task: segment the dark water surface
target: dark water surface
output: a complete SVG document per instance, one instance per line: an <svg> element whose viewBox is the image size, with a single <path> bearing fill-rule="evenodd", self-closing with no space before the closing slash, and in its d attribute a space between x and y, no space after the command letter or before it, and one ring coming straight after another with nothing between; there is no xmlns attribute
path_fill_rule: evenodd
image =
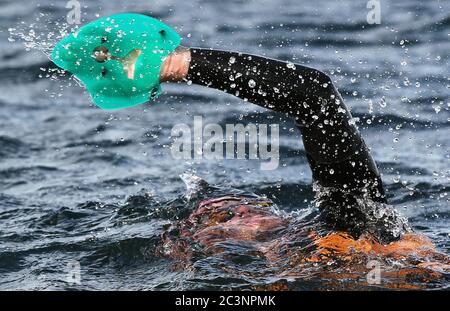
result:
<svg viewBox="0 0 450 311"><path fill-rule="evenodd" d="M178 217L186 217L188 210L174 213L173 204L186 191L179 174L193 172L211 183L267 195L284 211L306 213L314 196L311 179L298 131L290 120L216 91L194 86L164 85L165 94L154 103L116 112L106 112L92 106L88 94L67 77L54 79L47 77L51 62L38 50L54 40L35 36L59 31L56 21L63 22L66 14L65 1L30 1L2 0L0 4L0 289L214 289L245 288L274 283L284 278L273 274L258 275L242 273L251 263L241 263L234 274L217 267L238 265L237 261L226 262L224 258L202 259L187 269L173 269L172 260L155 255L164 226ZM449 164L450 106L450 1L383 0L381 25L367 25L366 1L266 1L213 1L98 1L81 1L84 21L108 14L129 11L151 14L176 27L182 36L184 45L236 50L288 60L321 69L330 74L346 100L382 172L390 203L407 218L414 229L428 236L442 252L450 254L449 200L450 172ZM172 142L170 132L175 123L193 124L193 115L203 115L204 122L231 123L279 123L281 131L280 167L273 171L261 171L259 161L231 160L217 161L207 160L179 161L172 158L169 147ZM70 286L66 283L67 265L73 259L81 264L81 285ZM320 278L293 279L296 289L328 288ZM16 35L9 40L10 31L28 35L29 52ZM449 278L433 287L447 288Z"/></svg>

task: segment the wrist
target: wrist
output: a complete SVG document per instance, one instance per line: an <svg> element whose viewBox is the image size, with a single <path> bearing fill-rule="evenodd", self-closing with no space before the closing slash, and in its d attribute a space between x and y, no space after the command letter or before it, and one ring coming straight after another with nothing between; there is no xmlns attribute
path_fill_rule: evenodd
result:
<svg viewBox="0 0 450 311"><path fill-rule="evenodd" d="M191 58L191 54L189 49L181 46L179 46L165 58L161 66L160 75L160 82L177 82L181 81L187 77L188 72Z"/></svg>

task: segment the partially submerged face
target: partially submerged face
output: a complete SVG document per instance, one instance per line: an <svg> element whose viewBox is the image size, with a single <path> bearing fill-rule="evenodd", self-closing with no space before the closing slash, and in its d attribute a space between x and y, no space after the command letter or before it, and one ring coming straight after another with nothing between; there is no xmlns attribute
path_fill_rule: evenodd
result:
<svg viewBox="0 0 450 311"><path fill-rule="evenodd" d="M271 207L271 202L267 200L241 197L222 197L201 202L196 210L189 217L183 226L181 234L187 236L200 243L207 248L213 247L216 243L230 239L248 241L257 241L261 242L269 240L278 232L284 229L287 224L287 219L275 214Z"/></svg>

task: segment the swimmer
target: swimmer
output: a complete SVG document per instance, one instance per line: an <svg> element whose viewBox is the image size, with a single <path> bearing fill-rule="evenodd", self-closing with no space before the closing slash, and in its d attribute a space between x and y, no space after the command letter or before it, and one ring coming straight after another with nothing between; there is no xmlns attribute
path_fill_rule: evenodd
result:
<svg viewBox="0 0 450 311"><path fill-rule="evenodd" d="M250 103L284 114L293 119L300 130L307 157L317 189L315 204L320 211L319 216L308 220L298 220L276 212L270 200L239 195L218 196L211 192L209 197L199 202L196 208L188 218L173 225L171 230L178 232L177 239L173 239L170 230L164 236L163 253L174 258L190 258L192 254L191 243L198 243L206 254L221 253L225 241L249 243L265 258L272 262L283 260L290 262L287 266L293 269L312 263L338 259L353 264L362 256L381 255L388 258L410 262L423 269L448 271L449 257L435 251L429 240L413 233L407 223L393 208L388 206L382 181L374 159L352 119L350 112L330 77L319 70L302 65L244 53L200 48L188 48L180 46L180 38L171 28L149 17L135 14L121 14L104 18L82 27L79 32L64 39L54 49L53 60L59 66L72 72L84 82L95 103L103 109L125 108L154 99L160 94L160 83L166 82L194 84L216 89L240 98L246 106ZM289 269L283 269L282 274L296 273ZM298 241L298 248L292 247Z"/></svg>
<svg viewBox="0 0 450 311"><path fill-rule="evenodd" d="M160 81L180 82L186 81L216 89L232 94L248 102L285 114L294 119L301 132L309 164L313 173L314 181L321 187L327 189L326 194L319 197L317 203L322 213L322 217L334 230L345 230L357 235L365 228L366 214L358 209L357 198L366 198L379 203L387 203L380 174L367 146L356 127L351 121L352 117L330 77L321 71L298 64L289 63L249 54L205 49L179 47L164 60L160 74ZM379 226L376 226L380 240L390 241L396 238ZM390 217L398 217L393 212Z"/></svg>
<svg viewBox="0 0 450 311"><path fill-rule="evenodd" d="M379 274L383 280L382 288L420 289L445 280L450 272L450 257L437 251L427 237L408 231L395 241L388 243L382 242L368 230L356 237L345 231L331 230L315 216L301 219L280 213L271 201L265 198L234 195L227 195L201 201L187 219L172 223L163 234L163 240L156 252L162 256L172 258L174 268L186 269L187 265L195 263L199 259L206 257L216 258L248 255L258 262L259 271L244 270L247 276L257 277L272 274L282 278L299 277L306 280L311 277L320 277L330 287L342 288L342 281L352 280L354 285L367 286L367 274L373 267L367 265L371 262L383 267ZM275 284L255 289L284 290L289 289L288 283ZM232 268L221 265L220 268L228 273L239 275L236 266ZM211 190L202 187L197 190L212 195ZM350 289L348 281L344 289Z"/></svg>
<svg viewBox="0 0 450 311"><path fill-rule="evenodd" d="M170 230L164 236L164 254L176 259L187 259L193 256L191 248L192 243L200 244L205 253L210 255L225 252L224 242L240 241L249 245L272 265L276 263L280 275L289 276L304 275L305 268L319 262L326 266L339 260L341 268L353 272L344 275L320 272L326 278L359 278L367 272L366 264L372 259L385 261L383 276L387 287L404 288L415 288L407 281L419 277L423 282L443 278L450 270L450 259L446 255L436 251L432 243L425 237L413 233L406 220L397 213L387 202L380 174L367 146L351 119L351 115L330 77L316 69L249 54L205 49L179 47L164 60L159 79L164 82L190 82L226 92L254 104L285 114L294 119L301 132L309 164L318 187L315 202L321 212L316 219L298 220L276 212L270 200L245 196L225 196L209 198L200 202L197 208L186 220L176 224L171 228L179 234L175 240L170 238ZM393 261L401 261L404 265L403 269L388 264Z"/></svg>

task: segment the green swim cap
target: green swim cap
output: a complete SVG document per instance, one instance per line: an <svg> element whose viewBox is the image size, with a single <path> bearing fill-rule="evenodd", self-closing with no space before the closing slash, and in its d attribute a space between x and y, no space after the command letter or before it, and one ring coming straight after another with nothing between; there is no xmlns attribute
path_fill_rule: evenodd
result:
<svg viewBox="0 0 450 311"><path fill-rule="evenodd" d="M55 47L52 54L52 60L59 67L72 73L83 82L96 105L103 109L116 109L130 107L156 99L161 93L159 78L160 68L164 58L180 44L181 38L172 28L153 18L139 14L124 13L101 18L82 27L76 32L61 40Z"/></svg>

